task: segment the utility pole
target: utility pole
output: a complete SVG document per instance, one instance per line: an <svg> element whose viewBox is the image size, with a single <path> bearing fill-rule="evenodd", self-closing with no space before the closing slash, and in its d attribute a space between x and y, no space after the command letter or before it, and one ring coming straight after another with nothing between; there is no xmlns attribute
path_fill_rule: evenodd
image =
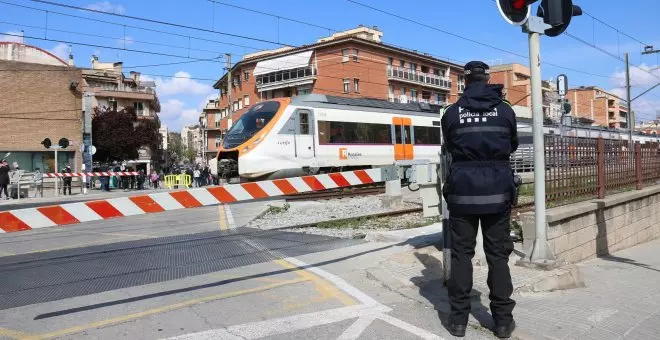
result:
<svg viewBox="0 0 660 340"><path fill-rule="evenodd" d="M629 144L629 148L632 148L632 134L634 127L635 122L633 121L632 116L633 115L632 108L631 91L630 80L629 53L625 52L626 74L626 99L628 104L628 108L627 123L629 132L628 137Z"/></svg>
<svg viewBox="0 0 660 340"><path fill-rule="evenodd" d="M231 63L231 55L230 53L226 53L227 59L227 68L226 66L227 74L227 83L228 105L229 109L228 110L228 119L231 119L232 114L233 110L232 93L232 84Z"/></svg>

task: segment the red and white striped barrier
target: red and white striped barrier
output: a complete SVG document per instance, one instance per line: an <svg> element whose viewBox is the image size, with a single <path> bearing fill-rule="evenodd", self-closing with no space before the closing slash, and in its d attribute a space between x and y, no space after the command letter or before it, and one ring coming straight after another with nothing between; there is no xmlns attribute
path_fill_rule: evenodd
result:
<svg viewBox="0 0 660 340"><path fill-rule="evenodd" d="M44 173L43 176L48 178L61 177L74 177L93 176L97 177L120 176L134 176L139 175L139 172L89 172L85 173Z"/></svg>
<svg viewBox="0 0 660 340"><path fill-rule="evenodd" d="M328 189L381 182L386 180L384 173L381 169L369 169L327 174L317 175L248 183L200 188L102 200L63 204L51 206L21 209L0 212L0 233L20 231L128 216L160 212L172 210L214 205L314 191L320 191Z"/></svg>

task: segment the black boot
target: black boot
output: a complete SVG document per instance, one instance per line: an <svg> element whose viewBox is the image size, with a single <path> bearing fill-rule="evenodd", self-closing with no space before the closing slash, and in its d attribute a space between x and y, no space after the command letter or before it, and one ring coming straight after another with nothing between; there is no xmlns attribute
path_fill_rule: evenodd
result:
<svg viewBox="0 0 660 340"><path fill-rule="evenodd" d="M452 324L449 327L449 333L454 336L457 337L464 337L466 333L466 325Z"/></svg>
<svg viewBox="0 0 660 340"><path fill-rule="evenodd" d="M499 338L507 338L511 337L512 333L514 330L516 326L514 321L512 320L509 324L503 325L496 325L494 332L494 335Z"/></svg>

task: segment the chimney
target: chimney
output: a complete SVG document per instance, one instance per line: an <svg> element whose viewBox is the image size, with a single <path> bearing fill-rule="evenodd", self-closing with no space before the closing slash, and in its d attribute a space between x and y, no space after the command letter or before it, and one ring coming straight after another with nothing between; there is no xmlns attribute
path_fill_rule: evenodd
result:
<svg viewBox="0 0 660 340"><path fill-rule="evenodd" d="M73 57L71 45L69 45L69 56L68 65L73 67L74 65L74 59Z"/></svg>

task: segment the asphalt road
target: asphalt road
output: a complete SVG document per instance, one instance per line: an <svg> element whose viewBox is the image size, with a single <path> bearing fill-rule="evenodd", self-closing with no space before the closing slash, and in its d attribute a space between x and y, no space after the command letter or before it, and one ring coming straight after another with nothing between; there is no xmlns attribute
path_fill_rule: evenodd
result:
<svg viewBox="0 0 660 340"><path fill-rule="evenodd" d="M191 209L76 225L65 228L51 228L0 235L0 339L230 339L438 339L451 338L440 322L437 312L399 295L366 276L363 269L376 263L380 256L406 250L400 246L276 231L263 231L237 227L262 211L267 203L259 203ZM467 339L492 339L486 331L472 331Z"/></svg>

